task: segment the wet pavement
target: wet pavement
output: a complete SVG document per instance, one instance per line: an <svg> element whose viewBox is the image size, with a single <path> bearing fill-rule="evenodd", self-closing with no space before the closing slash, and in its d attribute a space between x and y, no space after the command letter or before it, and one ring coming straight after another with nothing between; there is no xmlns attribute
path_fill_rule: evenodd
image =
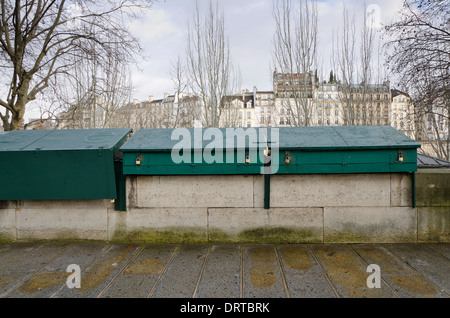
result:
<svg viewBox="0 0 450 318"><path fill-rule="evenodd" d="M324 244L260 245L244 244L229 245L221 244L121 244L98 242L60 243L62 242L0 244L0 298L201 298L251 299L294 298L450 298L450 244Z"/></svg>

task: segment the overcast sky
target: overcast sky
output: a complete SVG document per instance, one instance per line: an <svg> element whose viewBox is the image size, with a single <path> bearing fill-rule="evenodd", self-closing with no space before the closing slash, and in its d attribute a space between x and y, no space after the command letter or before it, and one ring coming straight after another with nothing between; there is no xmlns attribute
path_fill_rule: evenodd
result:
<svg viewBox="0 0 450 318"><path fill-rule="evenodd" d="M159 0L153 4L153 8L141 19L134 22L131 29L141 39L147 58L139 64L141 71L133 72L133 82L137 88L134 97L140 100L146 100L149 95L153 95L155 99L162 98L165 92L173 93L174 89L169 73L171 64L180 54L184 59L186 50L187 23L193 14L195 6L195 0ZM217 0L224 13L225 19L226 33L229 41L233 64L239 66L242 79L242 89L252 90L254 85L260 90L272 90L272 84L270 63L274 25L272 14L273 0ZM364 1L358 0L319 0L319 51L324 64L329 63L331 52L331 42L332 30L340 26L342 14L342 4L344 3L351 13L355 13L357 33L361 28L364 12ZM381 24L387 24L393 20L401 7L403 0L367 0L366 5L376 5L379 10ZM209 0L198 0L201 9L207 9ZM329 70L326 71L328 77Z"/></svg>
<svg viewBox="0 0 450 318"><path fill-rule="evenodd" d="M187 26L194 12L195 6L195 0L157 0L144 16L131 24L131 30L141 41L146 59L139 62L139 70L134 70L132 78L135 89L132 97L141 101L148 100L149 96L153 95L155 99L163 98L165 93L174 94L174 85L169 74L171 65L178 55L185 59L186 48ZM223 10L225 18L226 34L229 41L233 64L239 67L241 75L241 88L251 90L256 86L258 90L272 90L271 50L274 31L274 23L272 15L273 0L214 0L219 2L219 7ZM364 13L364 0L317 0L319 12L319 53L324 69L324 79L328 79L330 68L327 64L330 60L332 43L332 32L341 25L343 2L351 14L355 15L357 33L361 29ZM367 6L374 5L380 15L379 19L381 24L387 24L398 17L398 12L402 5L403 0L366 0ZM40 117L39 101L28 104L25 119ZM197 0L202 11L208 7L209 0Z"/></svg>

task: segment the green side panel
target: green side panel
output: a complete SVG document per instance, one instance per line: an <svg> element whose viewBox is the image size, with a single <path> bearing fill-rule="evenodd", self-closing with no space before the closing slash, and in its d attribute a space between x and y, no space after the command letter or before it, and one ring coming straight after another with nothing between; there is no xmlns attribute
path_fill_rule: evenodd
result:
<svg viewBox="0 0 450 318"><path fill-rule="evenodd" d="M188 159L183 162L174 163L172 159L171 153L123 153L123 173L126 175L217 175L248 174L260 174L262 165L261 161L256 152L249 152L247 153L231 153L232 163L230 163L230 160L226 161L227 154L218 153L214 161L206 162L204 157L200 157L201 160L194 160L195 154L191 154ZM244 159L248 156L250 162L246 164ZM136 158L139 158L140 164L136 164Z"/></svg>
<svg viewBox="0 0 450 318"><path fill-rule="evenodd" d="M341 173L374 173L397 172L413 172L417 170L417 156L416 151L411 149L401 150L388 149L390 150L354 151L283 151L278 153L278 169L276 174L318 174ZM229 163L224 160L220 163L207 164L203 159L200 163L194 163L194 159L188 163L173 163L170 153L127 153L123 154L124 164L123 170L125 175L182 175L261 174L263 166L261 156L254 152L249 152L249 157L258 159L256 161L250 160L250 164L238 163L237 154L234 154L234 163ZM285 163L285 157L287 153L291 156L289 163ZM403 162L398 161L400 152L403 157ZM135 164L138 157L140 164Z"/></svg>
<svg viewBox="0 0 450 318"><path fill-rule="evenodd" d="M395 172L412 172L417 171L417 154L416 150L410 149L402 149L398 150L392 149L386 150L372 150L358 151L354 150L344 151L283 151L279 153L279 168L277 174L303 174L326 173L372 173ZM290 160L288 164L285 161L286 154L289 154ZM399 153L403 158L403 162L399 162Z"/></svg>
<svg viewBox="0 0 450 318"><path fill-rule="evenodd" d="M0 200L28 200L97 199L116 198L116 188L114 176L114 164L111 150L79 151L15 151L0 154L0 166L9 168L3 170L0 182Z"/></svg>

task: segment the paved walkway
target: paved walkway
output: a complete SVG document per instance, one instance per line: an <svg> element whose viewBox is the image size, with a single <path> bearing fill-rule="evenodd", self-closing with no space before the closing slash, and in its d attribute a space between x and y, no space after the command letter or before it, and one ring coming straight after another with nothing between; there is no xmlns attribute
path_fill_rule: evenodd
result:
<svg viewBox="0 0 450 318"><path fill-rule="evenodd" d="M450 244L348 244L330 245L326 244L264 245L205 245L173 244L169 245L135 244L112 244L96 242L77 243L32 243L0 244L0 298L7 298L104 298L108 297L121 298L131 297L136 298L303 298L375 297L380 298L415 297L450 298ZM71 264L74 277L79 267L81 280L67 280ZM368 271L369 264L375 264L375 272ZM381 273L380 280L376 278L377 272Z"/></svg>

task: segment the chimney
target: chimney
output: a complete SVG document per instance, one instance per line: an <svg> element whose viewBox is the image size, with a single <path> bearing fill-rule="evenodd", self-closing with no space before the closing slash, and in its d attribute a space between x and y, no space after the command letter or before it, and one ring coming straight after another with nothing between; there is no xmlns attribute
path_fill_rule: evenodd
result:
<svg viewBox="0 0 450 318"><path fill-rule="evenodd" d="M164 93L164 97L165 99L168 98L169 94L168 93Z"/></svg>
<svg viewBox="0 0 450 318"><path fill-rule="evenodd" d="M150 95L149 98L149 102L151 103L152 102L154 97L152 96L154 95Z"/></svg>

